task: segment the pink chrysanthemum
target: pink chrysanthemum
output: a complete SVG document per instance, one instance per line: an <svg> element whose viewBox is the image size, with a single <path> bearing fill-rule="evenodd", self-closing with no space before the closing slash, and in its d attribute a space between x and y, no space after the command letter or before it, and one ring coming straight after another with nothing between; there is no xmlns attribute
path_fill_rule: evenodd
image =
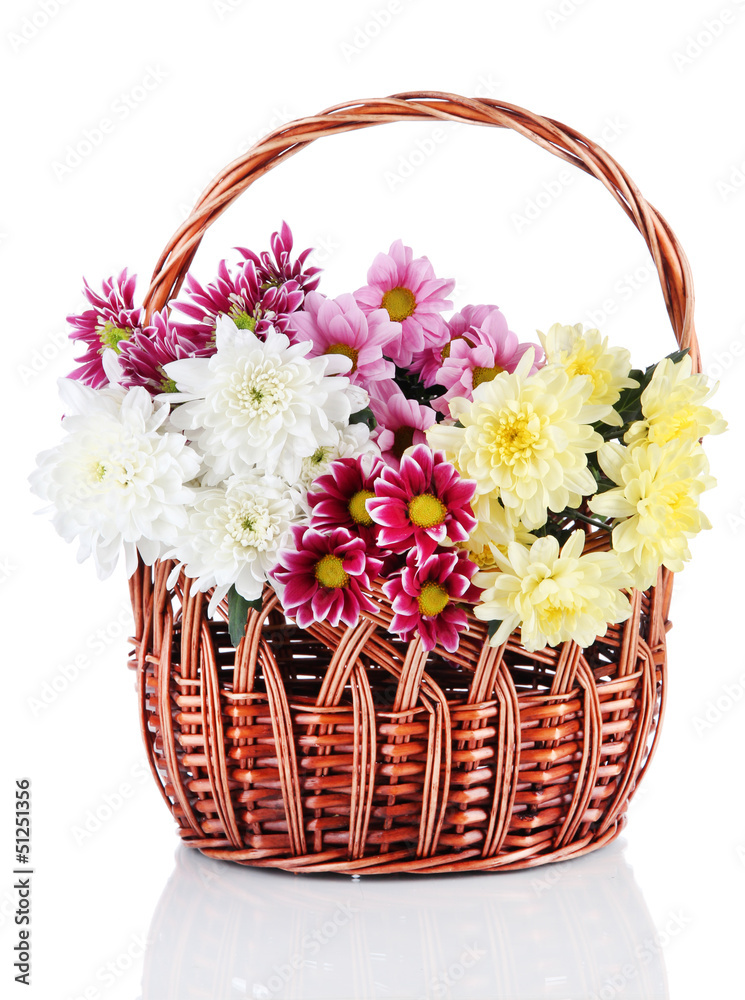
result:
<svg viewBox="0 0 745 1000"><path fill-rule="evenodd" d="M401 341L388 347L388 355L399 367L407 367L416 353L444 344L447 338L447 326L440 312L453 307L446 297L454 288L454 281L437 279L427 257L413 259L413 250L398 240L391 245L388 254L381 253L376 256L367 274L368 284L355 292L355 297L362 310L368 313L381 308L387 309L391 320L402 323Z"/></svg>
<svg viewBox="0 0 745 1000"><path fill-rule="evenodd" d="M375 496L375 482L385 467L384 463L374 454L365 454L357 457L338 459L331 464L330 472L317 478L307 496L308 503L311 509L311 527L327 529L343 527L362 538L368 548L373 549L376 545L377 528L366 507L366 501Z"/></svg>
<svg viewBox="0 0 745 1000"><path fill-rule="evenodd" d="M283 221L280 232L275 232L270 239L271 253L266 251L258 255L253 251L245 248L236 248L245 259L253 262L262 285L280 285L293 280L305 294L318 286L321 269L316 267L305 267L305 261L312 252L312 248L304 249L293 262L291 255L293 247L293 237L289 225Z"/></svg>
<svg viewBox="0 0 745 1000"><path fill-rule="evenodd" d="M164 366L172 361L192 357L203 357L214 353L214 345L210 344L210 336L199 332L193 327L175 323L167 312L158 312L153 314L149 325L135 332L130 339L121 344L119 360L121 383L124 387L143 386L153 395L165 392L176 391L176 385L164 370Z"/></svg>
<svg viewBox="0 0 745 1000"><path fill-rule="evenodd" d="M284 610L303 628L314 622L326 620L335 627L341 621L350 626L357 624L361 611L375 612L375 605L363 591L369 589L381 566L381 560L367 554L365 542L342 527L323 533L311 527L294 526L292 530L296 551L282 551L278 564L271 574L279 586Z"/></svg>
<svg viewBox="0 0 745 1000"><path fill-rule="evenodd" d="M189 273L185 286L187 301L175 301L173 306L187 316L196 333L214 335L218 316L228 315L239 329L247 329L259 336L273 327L287 334L290 323L290 315L302 306L304 295L297 282L288 281L281 285L265 285L252 260L244 261L231 271L226 261L222 260L218 267L218 275L214 282L204 288Z"/></svg>
<svg viewBox="0 0 745 1000"><path fill-rule="evenodd" d="M408 399L394 381L378 383L372 387L370 406L378 425L372 435L381 451L383 460L395 469L399 468L401 456L409 446L426 442L426 430L436 421L436 414L430 407Z"/></svg>
<svg viewBox="0 0 745 1000"><path fill-rule="evenodd" d="M425 386L430 387L436 384L436 377L445 360L449 357L452 343L456 340L466 337L468 330L480 326L492 310L496 310L497 306L489 305L466 305L460 312L456 313L447 321L448 333L448 338L443 345L429 348L420 354L414 356L410 366L410 370L417 373Z"/></svg>
<svg viewBox="0 0 745 1000"><path fill-rule="evenodd" d="M367 501L366 506L373 521L379 525L378 540L381 547L397 552L405 552L414 545L421 560L425 560L449 539L453 543L466 541L477 524L470 503L475 491L476 482L461 479L454 467L440 454L435 455L426 445L419 445L402 457L399 471L386 467L375 484L375 496Z"/></svg>
<svg viewBox="0 0 745 1000"><path fill-rule="evenodd" d="M82 364L68 376L94 388L100 388L109 382L103 367L102 356L105 349L112 348L119 354L121 343L127 340L140 329L143 319L143 310L133 304L136 284L136 275L129 275L126 268L117 276L111 276L103 282L102 294L95 293L84 280L84 295L92 307L81 314L68 316L67 320L73 328L69 338L86 343L88 348L83 355L75 360Z"/></svg>
<svg viewBox="0 0 745 1000"><path fill-rule="evenodd" d="M470 582L478 567L469 560L464 549L437 551L418 566L416 549L411 551L402 572L386 581L382 589L391 602L394 615L390 628L407 641L418 631L425 649L430 652L438 643L449 652L455 652L459 644L459 633L467 624L466 610L460 605L464 602L473 603L478 600L481 592Z"/></svg>
<svg viewBox="0 0 745 1000"><path fill-rule="evenodd" d="M436 376L436 382L446 387L448 392L432 402L432 407L450 417L449 401L456 396L472 400L473 391L479 384L493 380L501 372L514 372L523 355L532 348L535 352L530 374L538 370L543 353L540 345L519 342L517 336L508 329L506 319L499 309L493 306L479 326L470 325L463 334L450 342L450 350Z"/></svg>
<svg viewBox="0 0 745 1000"><path fill-rule="evenodd" d="M344 294L330 300L316 291L306 295L303 311L294 313L291 318L295 341L310 340L314 346L308 357L330 354L338 354L349 358L353 365L348 374L350 381L367 389L372 382L392 379L395 375L395 368L392 362L384 359L383 354L387 346L401 337L401 325L391 321L387 311L381 308L365 314L359 307L351 294Z"/></svg>

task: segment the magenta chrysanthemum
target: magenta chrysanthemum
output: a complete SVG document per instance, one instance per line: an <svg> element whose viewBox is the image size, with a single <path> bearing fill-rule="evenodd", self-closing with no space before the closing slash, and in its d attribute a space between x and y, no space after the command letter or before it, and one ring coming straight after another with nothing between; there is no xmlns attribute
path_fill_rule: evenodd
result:
<svg viewBox="0 0 745 1000"><path fill-rule="evenodd" d="M375 496L375 483L385 467L383 462L374 454L365 454L358 457L340 459L333 462L329 473L317 478L307 496L308 503L311 509L311 526L318 529L344 527L354 535L359 535L370 549L376 546L377 528L366 506L366 501Z"/></svg>
<svg viewBox="0 0 745 1000"><path fill-rule="evenodd" d="M488 313L478 325L471 324L462 333L451 339L448 352L434 380L448 389L445 394L432 402L433 407L450 417L450 400L457 396L472 400L473 391L478 385L492 380L503 371L514 373L520 360L528 350L534 349L535 359L530 371L530 375L539 369L543 351L538 344L520 343L516 335L508 329L505 317L497 307L491 307Z"/></svg>
<svg viewBox="0 0 745 1000"><path fill-rule="evenodd" d="M467 614L461 603L473 603L478 600L481 592L470 582L478 567L469 560L463 549L436 552L419 565L416 550L411 551L401 572L384 583L382 589L391 602L394 615L390 628L408 642L415 632L420 635L425 650L430 651L439 643L447 652L455 652L459 644L459 633L467 625Z"/></svg>
<svg viewBox="0 0 745 1000"><path fill-rule="evenodd" d="M378 253L367 275L368 284L355 292L355 298L364 312L370 312L383 308L387 310L391 320L402 324L401 341L388 347L387 355L400 367L408 367L414 355L430 347L442 346L447 339L447 326L441 314L453 305L446 297L454 287L454 281L437 279L427 257L413 259L413 250L398 239L391 246L388 254Z"/></svg>
<svg viewBox="0 0 745 1000"><path fill-rule="evenodd" d="M247 248L236 248L245 259L253 262L262 285L280 285L293 280L305 294L318 286L321 269L316 267L305 267L306 260L312 252L311 248L302 251L294 261L291 257L293 246L293 236L288 224L283 221L280 232L273 233L270 242L272 252L265 251L259 255Z"/></svg>
<svg viewBox="0 0 745 1000"><path fill-rule="evenodd" d="M362 311L351 294L344 294L330 300L316 291L306 295L303 310L292 314L291 321L295 341L311 340L313 347L309 356L320 356L326 354L339 354L350 359L352 366L348 374L350 381L368 389L371 382L392 379L396 373L392 362L384 359L383 354L387 346L401 337L401 325L391 321L388 312L382 308L366 314Z"/></svg>
<svg viewBox="0 0 745 1000"><path fill-rule="evenodd" d="M428 348L420 354L414 356L409 369L418 375L425 386L430 387L436 384L436 377L445 360L449 357L452 343L457 340L467 336L467 331L472 328L478 328L496 306L490 305L466 305L460 312L456 313L447 321L448 333L448 338L443 345Z"/></svg>
<svg viewBox="0 0 745 1000"><path fill-rule="evenodd" d="M105 350L111 348L119 353L121 343L127 340L142 327L143 310L133 304L136 284L136 275L129 275L126 268L117 276L111 276L103 282L102 294L97 294L84 280L84 295L92 307L80 314L67 316L67 321L74 328L69 337L75 341L83 341L87 346L85 353L75 360L82 364L68 376L94 388L104 387L109 381L103 367L102 356Z"/></svg>
<svg viewBox="0 0 745 1000"><path fill-rule="evenodd" d="M166 364L184 358L207 356L215 352L209 334L197 332L196 328L175 323L169 313L153 313L150 324L134 333L131 338L121 344L119 360L121 383L124 387L143 386L153 395L176 390L176 385L163 369Z"/></svg>
<svg viewBox="0 0 745 1000"><path fill-rule="evenodd" d="M425 432L436 421L436 414L430 407L407 398L393 381L375 384L369 403L378 425L373 433L373 437L381 451L382 456L386 464L398 469L401 457L406 449L413 445L427 442Z"/></svg>
<svg viewBox="0 0 745 1000"><path fill-rule="evenodd" d="M343 622L350 627L358 622L361 611L375 613L375 605L363 591L369 589L381 566L381 560L367 554L365 542L342 527L323 533L311 527L294 526L293 531L295 551L282 551L278 564L271 573L278 585L284 610L288 616L294 617L300 627L305 628L312 623L327 620L333 627Z"/></svg>
<svg viewBox="0 0 745 1000"><path fill-rule="evenodd" d="M290 323L289 316L302 306L304 295L297 282L290 280L279 286L264 284L253 260L245 260L231 271L226 260L219 263L217 279L205 288L189 273L185 286L187 301L174 301L174 307L187 316L198 334L214 334L218 316L228 315L239 329L247 329L259 336L272 327L288 333Z"/></svg>
<svg viewBox="0 0 745 1000"><path fill-rule="evenodd" d="M461 479L454 467L439 454L435 455L426 445L418 445L402 457L399 471L389 467L384 468L374 487L375 496L367 501L366 506L373 521L379 526L378 541L380 546L396 552L404 552L415 546L421 561L433 554L438 546L445 544L448 539L453 543L466 541L477 524L470 503L475 491L476 482Z"/></svg>

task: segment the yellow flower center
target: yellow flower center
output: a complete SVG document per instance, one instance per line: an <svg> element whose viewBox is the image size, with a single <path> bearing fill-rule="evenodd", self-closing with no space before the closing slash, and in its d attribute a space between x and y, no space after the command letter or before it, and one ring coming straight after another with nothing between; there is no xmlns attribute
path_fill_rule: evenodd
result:
<svg viewBox="0 0 745 1000"><path fill-rule="evenodd" d="M406 449L412 445L415 428L408 426L404 426L397 429L394 433L394 442L391 449L392 453L396 458L400 459Z"/></svg>
<svg viewBox="0 0 745 1000"><path fill-rule="evenodd" d="M418 598L418 603L420 611L423 615L433 617L441 613L450 601L450 599L445 589L439 584L433 582L429 582L424 584Z"/></svg>
<svg viewBox="0 0 745 1000"><path fill-rule="evenodd" d="M336 343L326 348L323 354L333 354L342 355L348 358L352 361L352 368L348 374L352 374L357 370L358 352L355 348L343 343Z"/></svg>
<svg viewBox="0 0 745 1000"><path fill-rule="evenodd" d="M410 289L399 286L389 290L384 293L381 304L388 312L391 320L395 322L401 322L413 314L415 311L417 303L414 295Z"/></svg>
<svg viewBox="0 0 745 1000"><path fill-rule="evenodd" d="M103 481L109 471L106 465L102 462L98 462L94 467L93 474L94 479L99 482Z"/></svg>
<svg viewBox="0 0 745 1000"><path fill-rule="evenodd" d="M429 528L443 523L447 514L447 508L438 498L429 493L415 496L408 504L409 518L414 525L423 528Z"/></svg>
<svg viewBox="0 0 745 1000"><path fill-rule="evenodd" d="M119 347L119 342L128 340L132 332L131 329L118 328L112 321L106 321L102 327L98 329L99 339L101 344L100 353L108 348L112 348L118 354L122 353Z"/></svg>
<svg viewBox="0 0 745 1000"><path fill-rule="evenodd" d="M533 447L540 438L538 416L529 409L523 408L516 412L509 411L500 413L497 419L489 422L488 429L492 433L491 450L496 461L513 466L520 460L530 458L533 453Z"/></svg>
<svg viewBox="0 0 745 1000"><path fill-rule="evenodd" d="M348 574L344 570L342 560L333 554L327 554L318 561L315 567L315 576L320 585L328 588L337 589L345 587L349 580Z"/></svg>
<svg viewBox="0 0 745 1000"><path fill-rule="evenodd" d="M464 335L460 335L451 338L442 348L441 353L441 359L444 360L450 357L452 345L456 340L464 339L469 346L473 346L472 342L467 339Z"/></svg>
<svg viewBox="0 0 745 1000"><path fill-rule="evenodd" d="M175 381L164 374L160 386L160 391L166 393L172 393L178 391L177 385Z"/></svg>
<svg viewBox="0 0 745 1000"><path fill-rule="evenodd" d="M232 313L232 318L237 328L243 330L248 330L254 333L257 323L257 318L249 314L244 310L237 311L237 310Z"/></svg>
<svg viewBox="0 0 745 1000"><path fill-rule="evenodd" d="M482 570L490 569L496 566L496 562L493 554L488 548L484 548L481 552L468 551L468 558L477 565Z"/></svg>
<svg viewBox="0 0 745 1000"><path fill-rule="evenodd" d="M488 367L482 367L478 366L473 369L472 376L474 389L479 385L483 383L492 381L496 376L505 370L500 366Z"/></svg>
<svg viewBox="0 0 745 1000"><path fill-rule="evenodd" d="M319 446L314 453L310 456L308 460L311 466L320 464L324 462L327 456L328 449L321 446Z"/></svg>
<svg viewBox="0 0 745 1000"><path fill-rule="evenodd" d="M348 510L355 523L370 526L374 523L372 518L366 508L366 501L375 495L373 491L363 489L354 494L350 500L348 506Z"/></svg>

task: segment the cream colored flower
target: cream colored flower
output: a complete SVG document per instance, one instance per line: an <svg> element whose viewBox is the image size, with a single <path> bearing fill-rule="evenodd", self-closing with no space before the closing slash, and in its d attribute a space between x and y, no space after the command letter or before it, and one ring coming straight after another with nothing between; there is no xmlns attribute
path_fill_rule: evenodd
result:
<svg viewBox="0 0 745 1000"><path fill-rule="evenodd" d="M469 558L484 570L494 568L496 564L493 549L497 549L505 556L510 543L516 541L529 546L537 537L527 530L521 522L515 519L509 511L491 495L475 496L472 502L472 508L478 523L463 546L469 553Z"/></svg>
<svg viewBox="0 0 745 1000"><path fill-rule="evenodd" d="M727 425L720 412L703 405L714 393L717 385L711 386L704 374L692 374L692 362L689 354L676 363L667 357L657 365L650 381L641 396L642 413L645 419L632 424L624 438L627 444L635 444L642 441L648 441L658 445L663 445L670 441L693 442L708 434L718 434L724 431Z"/></svg>
<svg viewBox="0 0 745 1000"><path fill-rule="evenodd" d="M464 477L477 481L476 495L490 495L501 500L515 519L521 519L527 529L539 528L547 521L547 509L559 513L569 506L578 507L584 496L591 495L596 489L595 479L587 467L586 453L597 449L603 441L589 424L593 418L586 404L592 392L592 381L584 377L571 377L559 366L546 367L532 375L528 374L534 358L532 350L524 355L514 373L503 372L474 389L472 401L457 396L451 402L451 414L462 426L434 425L427 430L427 441L434 450L443 450Z"/></svg>
<svg viewBox="0 0 745 1000"><path fill-rule="evenodd" d="M644 590L656 582L659 565L678 572L690 557L688 540L700 531L711 527L707 517L698 509L698 498L703 491L715 485L715 481L708 473L708 463L703 451L697 443L682 444L676 440L662 446L655 444L640 444L627 448L617 442L606 443L597 453L601 468L617 487L596 496L588 503L592 512L619 520L612 532L613 547L626 571L631 575L635 587Z"/></svg>
<svg viewBox="0 0 745 1000"><path fill-rule="evenodd" d="M521 643L529 652L571 640L583 647L591 645L597 637L605 635L608 625L624 621L630 616L630 603L622 590L631 583L614 552L582 554L586 533L578 529L573 532L560 551L558 541L552 536L541 537L529 547L513 541L508 547L507 558L495 551L495 557L501 572L477 574L473 579L476 586L485 588L481 602L474 610L475 616L484 621L502 621L490 641L493 646L505 641L517 626L521 628Z"/></svg>
<svg viewBox="0 0 745 1000"><path fill-rule="evenodd" d="M583 333L582 323L571 327L554 324L545 335L538 330L538 335L545 352L547 364L559 364L570 376L585 375L592 381L593 389L588 401L589 405L596 408L592 417L592 423L599 420L614 426L622 426L622 419L612 406L619 400L622 389L638 387L639 383L629 377L631 366L631 357L628 349L608 346L607 337L603 338L597 329L588 329Z"/></svg>

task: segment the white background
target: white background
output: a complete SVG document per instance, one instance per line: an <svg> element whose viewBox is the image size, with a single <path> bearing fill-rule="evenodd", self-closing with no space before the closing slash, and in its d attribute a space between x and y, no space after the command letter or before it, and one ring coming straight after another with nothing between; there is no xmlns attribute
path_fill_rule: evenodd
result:
<svg viewBox="0 0 745 1000"><path fill-rule="evenodd" d="M745 310L742 299L745 160L744 2L555 0L537 2L349 0L324 3L190 0L5 0L0 17L2 147L0 197L3 375L2 643L5 676L2 739L7 748L0 790L0 989L2 995L64 1000L275 997L467 997L544 998L741 996L742 902L745 880L742 731L745 720L745 669L741 642L745 484L742 477ZM693 544L694 560L676 582L670 643L670 701L661 744L620 844L568 865L515 874L431 879L312 879L217 865L179 849L172 822L143 764L132 676L125 668L128 610L123 572L101 584L34 510L25 480L36 453L58 440L56 381L74 365L63 317L82 306L81 276L95 283L126 265L141 274L141 290L167 238L211 176L276 124L350 99L416 89L446 90L507 100L566 122L606 145L678 233L693 265L705 369L721 380L718 401L732 428L708 447L719 486L704 502L715 528ZM439 277L456 277L458 302L497 301L523 340L554 323L594 322L645 366L675 346L642 240L605 190L518 136L495 130L420 124L375 129L318 143L258 183L211 231L196 261L197 275L209 281L219 259L238 243L261 249L284 217L294 227L298 246L318 245L330 295L358 287L374 254L399 237L431 258ZM16 777L33 782L33 986L13 983L12 796ZM292 985L280 985L291 961L301 967Z"/></svg>

